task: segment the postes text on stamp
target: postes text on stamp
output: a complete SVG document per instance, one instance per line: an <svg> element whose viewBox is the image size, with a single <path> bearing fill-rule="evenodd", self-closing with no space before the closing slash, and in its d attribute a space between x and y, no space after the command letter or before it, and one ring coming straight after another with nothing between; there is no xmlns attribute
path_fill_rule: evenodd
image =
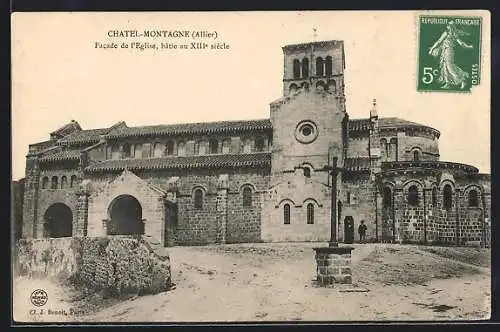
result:
<svg viewBox="0 0 500 332"><path fill-rule="evenodd" d="M429 16L419 16L419 33L418 77L417 90L422 91L470 92L472 87L480 83L481 69L481 34L482 22L481 17L443 16Z"/></svg>

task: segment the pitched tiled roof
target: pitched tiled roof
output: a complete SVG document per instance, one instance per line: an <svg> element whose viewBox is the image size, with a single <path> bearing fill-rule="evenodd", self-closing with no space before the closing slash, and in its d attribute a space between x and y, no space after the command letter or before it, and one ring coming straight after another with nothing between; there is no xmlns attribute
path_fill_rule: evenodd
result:
<svg viewBox="0 0 500 332"><path fill-rule="evenodd" d="M409 127L413 126L422 127L428 127L428 126L403 119L395 117L390 117L386 118L380 118L379 121L379 126L382 127Z"/></svg>
<svg viewBox="0 0 500 332"><path fill-rule="evenodd" d="M426 128L430 129L434 131L439 135L439 131L431 127L421 124L405 120L400 118L394 117L390 117L386 118L379 118L379 129L390 128L408 128L415 127ZM349 119L349 131L368 131L370 128L370 119L366 118L367 119Z"/></svg>
<svg viewBox="0 0 500 332"><path fill-rule="evenodd" d="M364 157L356 157L352 158L346 158L344 161L344 169L350 171L359 171L370 170L371 162L370 158Z"/></svg>
<svg viewBox="0 0 500 332"><path fill-rule="evenodd" d="M71 122L56 130L50 133L51 135L62 136L66 135L74 131L79 131L82 129L81 128L77 121L72 120Z"/></svg>
<svg viewBox="0 0 500 332"><path fill-rule="evenodd" d="M123 127L111 130L107 137L114 138L136 136L172 135L193 134L217 133L241 131L271 129L272 127L269 119L262 119L258 120L234 121L207 122L203 123L174 124L168 125L143 126L137 127Z"/></svg>
<svg viewBox="0 0 500 332"><path fill-rule="evenodd" d="M110 130L107 128L100 128L96 129L82 130L71 134L59 140L59 142L66 143L97 143L100 139L100 135L104 135Z"/></svg>
<svg viewBox="0 0 500 332"><path fill-rule="evenodd" d="M42 151L50 148L56 145L56 142L52 140L47 140L49 141L45 141L37 143L31 144L29 145L28 156L37 154L38 153Z"/></svg>
<svg viewBox="0 0 500 332"><path fill-rule="evenodd" d="M213 168L236 167L263 167L270 166L271 160L271 153L253 153L251 154L231 154L211 155L180 157L152 158L142 159L129 159L109 160L103 161L89 166L84 170L88 172L119 171L126 168L130 170L155 169L176 169L199 168Z"/></svg>
<svg viewBox="0 0 500 332"><path fill-rule="evenodd" d="M40 142L37 143L29 144L29 147L33 147L39 149L44 149L49 147L55 145L55 141L53 140L48 140Z"/></svg>
<svg viewBox="0 0 500 332"><path fill-rule="evenodd" d="M102 128L77 131L59 140L60 143L76 144L91 143L98 143L101 135L107 135L108 138L115 138L145 136L168 135L198 134L221 133L244 131L272 129L270 119L259 119L257 120L227 121L162 125L128 127L123 123L107 128ZM407 127L418 127L431 129L439 133L437 130L427 126L395 117L389 118L379 118L379 126L381 129L394 127L398 128ZM368 131L370 127L370 119L351 119L349 122L349 128L350 132L361 132Z"/></svg>
<svg viewBox="0 0 500 332"><path fill-rule="evenodd" d="M80 156L80 150L62 150L64 151L59 151L52 154L50 154L43 156L38 160L41 162L50 162L54 161L73 160L79 160Z"/></svg>

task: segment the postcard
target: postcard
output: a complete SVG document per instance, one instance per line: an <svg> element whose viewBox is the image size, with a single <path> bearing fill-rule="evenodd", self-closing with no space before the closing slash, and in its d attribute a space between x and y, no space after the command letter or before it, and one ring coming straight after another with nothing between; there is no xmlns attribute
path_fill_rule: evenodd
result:
<svg viewBox="0 0 500 332"><path fill-rule="evenodd" d="M168 323L410 321L487 320L491 315L490 38L490 12L482 10L430 11L104 12L13 13L12 20L12 237L13 315L16 323Z"/></svg>

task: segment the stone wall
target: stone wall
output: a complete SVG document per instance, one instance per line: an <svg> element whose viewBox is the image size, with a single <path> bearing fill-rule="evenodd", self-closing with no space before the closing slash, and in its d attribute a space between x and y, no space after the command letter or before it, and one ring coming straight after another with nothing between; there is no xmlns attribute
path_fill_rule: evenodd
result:
<svg viewBox="0 0 500 332"><path fill-rule="evenodd" d="M71 281L75 284L97 291L102 290L109 291L116 294L131 293L145 294L150 293L156 293L168 290L171 284L170 264L168 253L157 243L144 238L135 239L126 237L116 236L112 237L86 238L71 238L20 240L17 244L17 261L15 265L15 273L31 277L45 277Z"/></svg>
<svg viewBox="0 0 500 332"><path fill-rule="evenodd" d="M484 240L487 231L490 226L486 225L486 219L490 214L491 207L487 201L490 197L489 186L485 186L475 181L468 181L466 182L458 181L453 183L449 182L453 185L452 206L450 210L446 210L443 206L443 186L440 186L437 195L437 206L433 209L435 217L430 220L435 226L437 235L432 240L441 243L459 244L480 243ZM472 207L468 205L468 194L474 188L478 194L478 207Z"/></svg>
<svg viewBox="0 0 500 332"><path fill-rule="evenodd" d="M38 214L36 224L36 233L38 238L43 237L44 232L45 214L48 208L52 205L58 203L63 203L71 209L72 215L72 227L74 236L79 235L76 233L78 228L76 216L77 207L77 203L76 188L68 188L66 189L40 189L38 195Z"/></svg>
<svg viewBox="0 0 500 332"><path fill-rule="evenodd" d="M396 222L395 226L396 242L424 242L424 231L425 213L423 197L424 189L420 181L410 181L405 184L403 188L397 188L394 193ZM414 205L409 204L408 199L408 194L409 188L414 185L415 185L418 191L418 204Z"/></svg>
<svg viewBox="0 0 500 332"><path fill-rule="evenodd" d="M303 89L277 102L271 104L271 121L273 125L273 153L270 185L265 196L263 204L261 232L263 241L325 241L329 239L331 226L330 211L331 202L328 172L325 171L325 166L331 165L332 156L338 156L337 165L342 165L347 134L344 129L346 116L344 100L332 94L325 93L316 88L312 88L308 91ZM304 123L308 123L314 128L307 137L303 135L300 129ZM314 221L308 223L307 207L311 203L314 210ZM284 218L286 203L290 206L290 222L286 224ZM311 173L309 177L305 175L304 170L300 167L307 167L311 169ZM339 179L338 188L342 188Z"/></svg>
<svg viewBox="0 0 500 332"><path fill-rule="evenodd" d="M25 201L28 205L25 210L30 210L30 205L33 204L33 198L35 198L36 209L36 214L32 216L31 212L27 224L34 220L32 235L38 238L44 236L45 213L50 206L57 203L62 203L69 207L72 211L73 235L78 236L77 230L79 226L76 223L76 214L77 200L76 196L80 175L74 162L69 162L54 165L50 164L41 164L37 176L35 183L37 188L27 195ZM51 189L52 176L56 176L58 180L56 189ZM49 180L47 187L43 188L43 177L47 177ZM71 182L71 176L77 176L77 181L70 188ZM65 186L62 189L61 180L64 175L67 181Z"/></svg>
<svg viewBox="0 0 500 332"><path fill-rule="evenodd" d="M175 241L177 245L194 245L215 243L223 241L228 243L239 242L254 242L260 240L260 205L262 192L267 188L269 181L269 169L257 169L242 168L237 170L231 169L206 170L206 169L184 171L138 172L137 174L146 181L165 189L170 178L178 176L177 189L177 209L178 215L176 228ZM252 189L252 207L242 207L242 190L246 185ZM194 191L198 187L204 192L202 209L194 209ZM221 193L219 186L219 176L227 174L227 191ZM219 225L220 213L224 213L223 219L227 221L223 225ZM218 211L218 204L224 204L227 209ZM218 226L224 228L224 234L219 234Z"/></svg>
<svg viewBox="0 0 500 332"><path fill-rule="evenodd" d="M481 199L483 211L484 215L483 216L485 221L484 226L484 245L490 248L491 244L491 226L492 222L491 209L491 176L488 174L479 174L475 178L475 182L483 188Z"/></svg>
<svg viewBox="0 0 500 332"><path fill-rule="evenodd" d="M194 209L194 200L192 195L178 197L177 201L178 209L178 223L176 231L176 244L186 244L195 245L216 243L217 235L217 195L216 193L204 191L203 202L203 207L200 209Z"/></svg>
<svg viewBox="0 0 500 332"><path fill-rule="evenodd" d="M23 217L23 238L43 237L44 212L54 203L63 203L71 209L73 217L73 236L102 236L106 234L106 222L113 199L124 194L136 197L141 205L146 234L164 243L183 245L269 241L323 241L329 239L331 204L329 176L325 169L332 155L337 155L341 166L346 139L342 129L345 112L342 98L312 89L296 93L271 104L272 133L266 130L218 137L218 152L224 152L223 141L230 146L233 153L256 148L253 140L257 137L265 137L265 150L272 149L272 169L190 169L143 171L134 172L136 177L117 181L118 173L88 175L90 192L69 187L71 176L78 175L78 182L82 181L81 165L74 161L39 165L34 157L27 157ZM379 174L391 187L392 207L384 210L381 188L376 188L373 175L380 171L372 165L371 172L344 172L338 182L338 200L343 208L337 212L339 241L346 240L344 217L353 216L354 242L359 240L357 229L362 219L367 225L367 240L392 240L406 242L464 243L484 241L491 222L491 200L490 179L488 175L466 174L453 166L439 165L435 167L430 165L410 166L395 175ZM372 150L376 150L380 140L397 140L396 152L399 160L413 160L413 148L418 148L424 161L437 160L439 156L438 139L427 133L408 128L379 128L380 137L372 134ZM159 140L140 138L127 142L133 149L134 143L145 143L141 148L148 155L154 154L156 142L163 150L168 139L174 141L174 155L178 150L177 142L184 141L187 154L193 154L196 140L201 152L208 150L208 136L199 135L188 137L165 137ZM347 157L369 156L369 141L367 132L347 138ZM295 127L304 120L311 121L316 125L318 136L309 143L295 138ZM172 178L177 178L175 192L176 225L167 224L170 215L164 200ZM88 157L94 161L105 159L112 142L95 145L89 149ZM416 206L410 206L406 200L410 183L417 184L420 200ZM443 185L450 182L453 189L452 207L448 210L443 207ZM193 194L196 187L204 190L203 209L194 209ZM476 188L480 194L478 207L467 206L467 196L471 188ZM41 181L45 177L58 176L59 189L42 188ZM243 206L242 192L245 186L252 188L252 206ZM283 224L283 207L287 203L291 204L290 224ZM307 204L314 204L314 223L307 224ZM227 187L220 188L221 175L227 175ZM67 177L67 188L60 189L62 175ZM310 177L305 177L304 166L311 169ZM388 156L381 146L381 161ZM433 188L437 188L437 195L433 195Z"/></svg>
<svg viewBox="0 0 500 332"><path fill-rule="evenodd" d="M313 49L309 46L294 48L288 48L284 50L284 79L283 94L288 96L290 83L293 82L297 85L300 86L302 82L310 83L309 77L317 77L318 73L316 71L316 57L321 57L324 59L328 56L332 57L332 72L335 76L328 77L328 79L332 79L336 81L336 85L341 94L343 93L344 85L342 74L344 69L344 65L343 42L335 40L333 44L322 45L316 44L314 46L314 58L312 53ZM306 57L309 61L308 71L309 73L308 77L301 77L301 79L294 79L293 70L293 61L296 60L302 61Z"/></svg>
<svg viewBox="0 0 500 332"><path fill-rule="evenodd" d="M347 155L347 157L369 157L369 139L368 135L364 136L362 136L350 137L348 140Z"/></svg>
<svg viewBox="0 0 500 332"><path fill-rule="evenodd" d="M398 142L401 146L400 150L401 154L399 160L413 161L413 151L417 149L420 153L421 160L426 161L435 161L439 160L439 152L438 139L434 139L430 136L423 133L419 133L419 135L410 136L408 135L400 137Z"/></svg>
<svg viewBox="0 0 500 332"><path fill-rule="evenodd" d="M176 195L177 217L171 244L184 245L197 245L224 242L255 242L260 241L261 196L269 184L269 169L258 169L243 168L238 170L230 169L221 169L213 170L201 169L166 171L139 171L134 173L140 180L132 183L124 182L121 192L130 194L138 199L142 207L147 231L148 225L155 224L154 228L149 227L149 234L164 241L164 236L165 210L151 195L140 194L149 183L163 190L168 191L170 179L179 178L176 182ZM101 219L106 218L107 209L111 201L118 195L118 191L109 189L109 184L120 175L116 174L108 174L104 176L92 176L91 181L92 193L89 198L89 235L96 236L103 233ZM242 201L242 189L247 186L252 189L252 207L244 207ZM197 187L203 190L203 207L199 209L194 209L194 191ZM219 190L219 177L227 173L227 187L224 193ZM223 213L224 225L220 225L220 213ZM226 208L221 211L217 205L223 204ZM220 234L222 226L225 234ZM96 207L98 200L100 208Z"/></svg>
<svg viewBox="0 0 500 332"><path fill-rule="evenodd" d="M144 233L153 237L160 241L164 239L165 213L165 208L164 193L157 191L149 186L148 183L131 172L127 171L119 175L109 176L107 181L93 181L89 184L87 189L89 193L88 202L88 236L103 236L108 233L107 226L110 216L110 207L114 199L128 195L132 196L139 201L142 211L142 222L144 222Z"/></svg>
<svg viewBox="0 0 500 332"><path fill-rule="evenodd" d="M459 210L460 198L457 192L453 181L450 179L440 184L437 193L437 203L434 212L434 218L431 219L435 225L438 235L437 239L433 239L437 242L447 244L456 244L458 239L457 236L457 229L459 218ZM444 206L444 200L443 189L446 184L452 185L452 196L451 209L447 210Z"/></svg>
<svg viewBox="0 0 500 332"><path fill-rule="evenodd" d="M354 225L353 229L355 242L359 241L358 228L362 219L367 227L366 238L367 241L375 241L377 238L377 230L380 234L380 220L377 220L375 202L377 189L374 182L371 179L369 172L359 172L357 173L345 173L342 175L343 185L339 199L342 203L342 208L339 225L339 238L342 242L345 238L345 229L344 218L347 216L352 216L354 220Z"/></svg>
<svg viewBox="0 0 500 332"><path fill-rule="evenodd" d="M457 193L459 201L458 212L460 217L458 227L459 239L461 244L474 243L478 243L485 240L487 229L489 226L487 225L491 210L491 182L477 177L470 179L458 177L456 179L457 185L460 189ZM478 206L469 206L469 193L474 189L478 194Z"/></svg>
<svg viewBox="0 0 500 332"><path fill-rule="evenodd" d="M424 170L413 169L402 173L396 176L384 178L382 187L387 186L391 188L393 203L393 211L379 211L379 217L382 221L393 222L388 220L392 212L395 217L395 238L392 239L392 229L387 229L392 225L386 225L382 232L387 236L383 238L401 242L448 244L461 245L486 243L487 234L491 231L486 219L490 216L491 205L490 200L490 183L489 177L475 174L465 175L458 171L444 170L440 172L429 173ZM408 199L410 186L417 186L419 199L416 205L409 204ZM444 204L444 189L447 184L451 187L451 204L447 209ZM478 206L469 206L468 195L471 190L475 190L478 194ZM381 199L378 206L383 204Z"/></svg>
<svg viewBox="0 0 500 332"><path fill-rule="evenodd" d="M227 198L227 218L226 243L255 242L261 242L261 210L262 206L261 202L262 198L262 191L258 191L252 188L252 202L251 206L243 206L243 199L241 191L230 193Z"/></svg>
<svg viewBox="0 0 500 332"><path fill-rule="evenodd" d="M326 174L324 177L317 173L309 178L305 177L301 169L297 169L292 173L285 173L281 175L282 181L271 186L269 190L266 192L262 206L262 222L261 226L262 240L267 242L280 241L327 241L330 237L330 229L331 225L330 216L330 209L331 203L330 188L327 182L321 182L321 178L327 179ZM307 204L313 204L314 210L314 219L312 224L307 223ZM284 207L286 203L290 206L290 224L284 224ZM340 189L340 177L338 184Z"/></svg>
<svg viewBox="0 0 500 332"><path fill-rule="evenodd" d="M25 180L24 178L17 181L12 181L11 192L11 216L14 239L17 241L22 237L22 231L23 219L22 221L23 213L23 201L25 185Z"/></svg>
<svg viewBox="0 0 500 332"><path fill-rule="evenodd" d="M325 247L327 248L313 248L316 252L315 258L317 265L317 278L316 282L320 285L325 286L332 286L337 283L342 284L352 284L351 257L351 252L352 248L345 247L331 248Z"/></svg>
<svg viewBox="0 0 500 332"><path fill-rule="evenodd" d="M262 240L266 242L277 242L328 241L330 238L330 230L331 226L330 215L330 202L325 205L319 205L314 201L306 201L306 204L295 204L291 201L286 200L277 206L270 206L263 213L262 236ZM307 224L307 204L312 203L314 207L314 224ZM284 224L284 206L287 202L290 206L290 224ZM272 212L268 213L269 209Z"/></svg>
<svg viewBox="0 0 500 332"><path fill-rule="evenodd" d="M40 171L37 159L36 157L28 156L26 160L25 183L25 190L23 200L23 217L22 238L31 238L36 237L36 232L35 221L37 218L38 212L38 208L39 174Z"/></svg>
<svg viewBox="0 0 500 332"><path fill-rule="evenodd" d="M184 175L179 178L178 218L177 239L177 244L197 244L216 243L218 238L218 232L225 232L219 236L226 243L260 241L260 231L261 215L260 206L262 192L266 189L269 181L268 170L256 170L244 169L239 171L231 170L219 170L215 171L199 170ZM193 190L198 187L203 189L205 195L202 209L194 209ZM252 189L252 207L243 207L242 192L245 185ZM225 191L221 191L218 187L219 177L227 173L227 187ZM226 208L222 210L218 209L218 204L223 204ZM224 225L219 225L218 220L226 220ZM225 229L218 231L217 227L221 227ZM222 212L225 216L219 216Z"/></svg>
<svg viewBox="0 0 500 332"><path fill-rule="evenodd" d="M303 91L286 99L281 103L271 104L271 121L273 125L273 150L272 173L278 172L289 171L305 162L309 162L317 170L329 164L329 156L343 156L343 132L342 123L346 115L343 102L332 95L312 89L311 91ZM308 121L316 126L312 135L310 140L301 141L297 128L303 121Z"/></svg>
<svg viewBox="0 0 500 332"><path fill-rule="evenodd" d="M60 164L42 164L40 167L40 189L42 189L42 181L44 177L47 177L49 181L46 189L51 189L51 181L53 176L57 177L58 181L57 186L58 184L57 190L69 190L71 182L71 176L76 176L79 181L80 180L81 174L78 170L78 162L64 162ZM67 181L66 185L63 189L61 186L62 183L61 180L64 175ZM77 182L73 187L77 187L78 180Z"/></svg>
<svg viewBox="0 0 500 332"><path fill-rule="evenodd" d="M390 160L395 161L397 156L397 161L413 161L413 151L418 149L422 161L439 161L439 141L429 134L423 133L406 133L403 129L399 130L382 130L380 132L379 142L382 141L388 144L380 145L381 153L381 160L386 161ZM348 142L347 157L369 157L369 133L350 137ZM390 142L396 140L396 145L391 147L388 146ZM391 149L392 155L388 150Z"/></svg>

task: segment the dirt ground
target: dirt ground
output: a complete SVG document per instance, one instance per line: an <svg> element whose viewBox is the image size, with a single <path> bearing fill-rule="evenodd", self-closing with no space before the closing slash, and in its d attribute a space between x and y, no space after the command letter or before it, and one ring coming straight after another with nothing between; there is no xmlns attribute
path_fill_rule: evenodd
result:
<svg viewBox="0 0 500 332"><path fill-rule="evenodd" d="M374 244L354 245L352 261L354 292L346 288L319 288L314 283L316 268L313 247L325 245L316 243L248 244L170 248L171 265L175 289L160 294L122 299L104 299L98 294L84 295L68 286L61 286L47 280L16 279L14 283L14 311L16 320L118 322L173 322L310 321L430 320L476 320L489 318L491 301L490 250L475 248L429 247L408 245ZM29 295L37 287L47 291L49 298L44 314L29 314ZM46 314L52 308L52 315Z"/></svg>

